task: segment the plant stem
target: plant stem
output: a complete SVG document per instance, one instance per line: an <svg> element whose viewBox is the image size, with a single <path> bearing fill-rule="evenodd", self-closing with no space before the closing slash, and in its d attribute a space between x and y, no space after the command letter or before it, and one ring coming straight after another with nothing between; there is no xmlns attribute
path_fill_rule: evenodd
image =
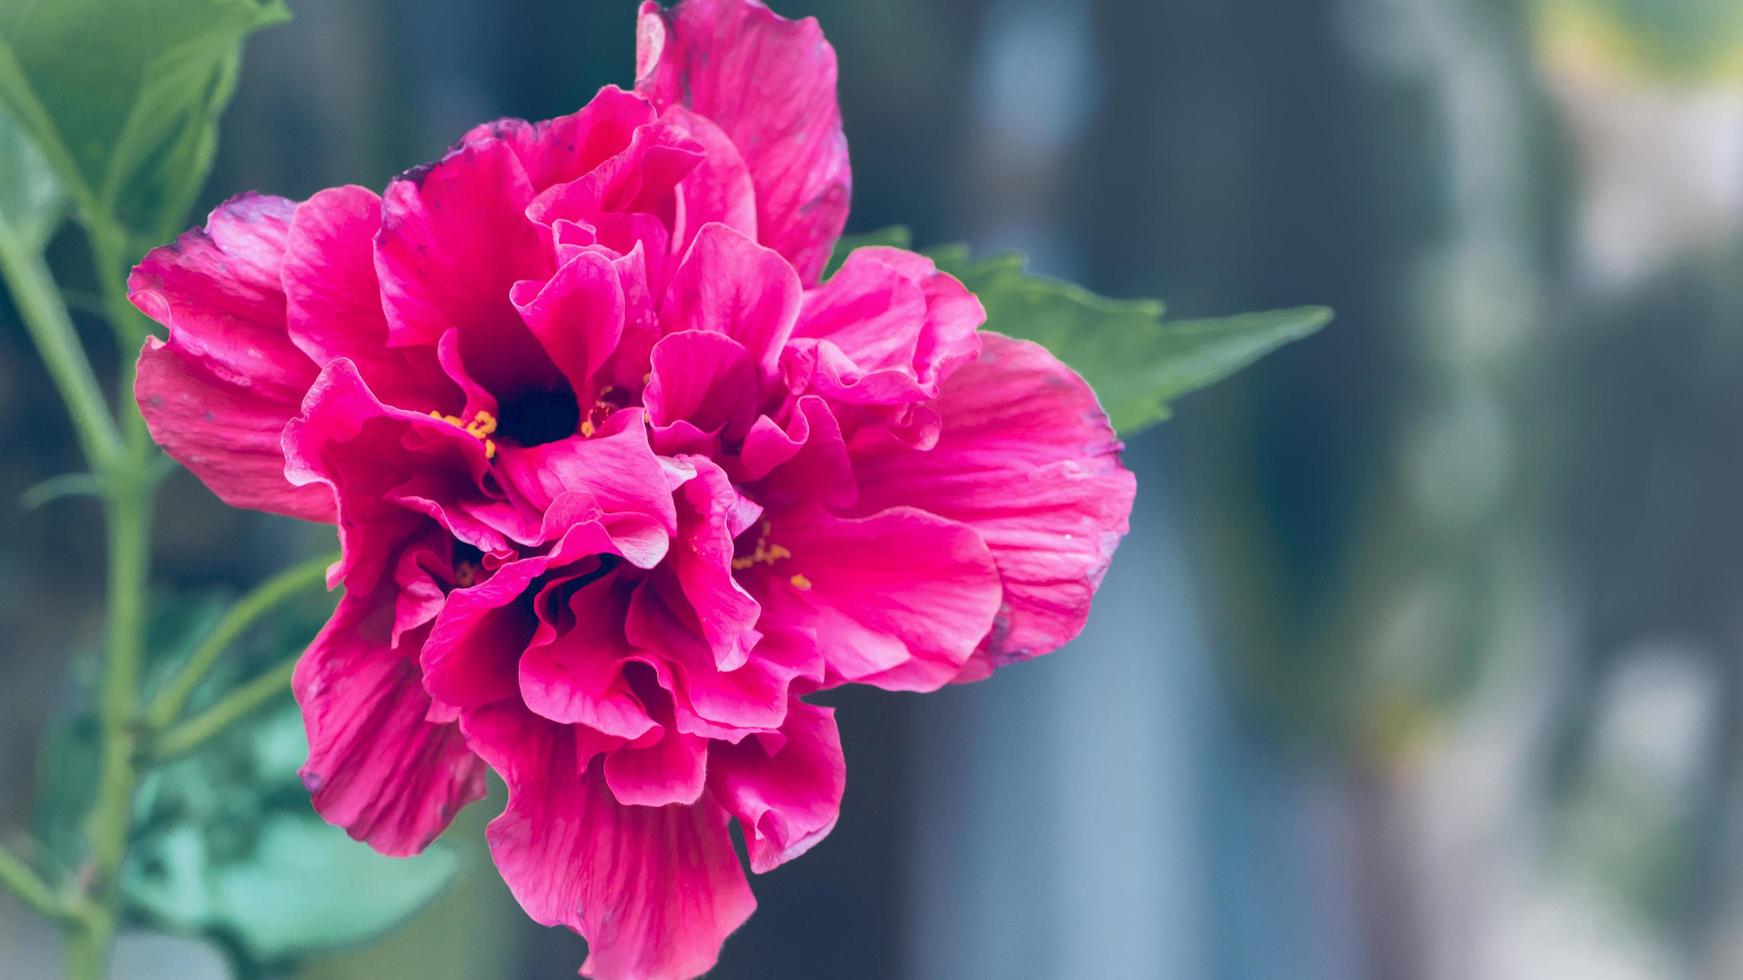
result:
<svg viewBox="0 0 1743 980"><path fill-rule="evenodd" d="M166 731L152 742L150 758L153 763L167 762L193 751L238 721L264 706L287 690L299 656L290 656L261 675L229 692L219 701L204 711Z"/></svg>
<svg viewBox="0 0 1743 980"><path fill-rule="evenodd" d="M144 421L133 404L134 360L124 348L118 387L124 449L107 472L108 550L107 592L108 614L107 652L98 703L100 735L98 788L87 823L90 852L88 873L89 903L80 928L69 936L66 969L71 980L98 980L105 975L119 916L119 878L132 827L133 797L137 781L139 675L143 653L150 546L150 524L154 487L151 476L152 446ZM114 248L116 239L90 229L94 265L119 339L128 336L123 262Z"/></svg>
<svg viewBox="0 0 1743 980"><path fill-rule="evenodd" d="M73 915L68 905L46 882L42 877L21 858L4 848L0 848L0 884L10 889L29 907L40 914L53 919L63 920Z"/></svg>
<svg viewBox="0 0 1743 980"><path fill-rule="evenodd" d="M117 459L122 451L122 442L73 327L71 320L39 251L19 241L10 229L0 224L0 269L26 328L66 406L88 465L101 475Z"/></svg>
<svg viewBox="0 0 1743 980"><path fill-rule="evenodd" d="M332 556L326 556L293 567L267 580L233 604L213 630L193 652L179 671L152 703L145 718L153 730L164 730L176 720L209 671L235 639L280 603L306 589L325 582L325 570L334 560Z"/></svg>

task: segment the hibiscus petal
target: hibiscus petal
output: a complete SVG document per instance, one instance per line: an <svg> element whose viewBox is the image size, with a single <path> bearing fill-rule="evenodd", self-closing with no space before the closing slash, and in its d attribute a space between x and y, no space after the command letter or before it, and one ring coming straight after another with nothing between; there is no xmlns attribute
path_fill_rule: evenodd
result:
<svg viewBox="0 0 1743 980"><path fill-rule="evenodd" d="M467 746L457 724L430 722L432 699L424 691L412 651L392 648L390 635L394 620L392 583L372 594L347 592L331 620L298 663L292 684L307 727L310 752L301 774L316 810L325 818L386 855L405 856L420 852L446 828L456 811L485 795L484 766Z"/></svg>
<svg viewBox="0 0 1743 980"><path fill-rule="evenodd" d="M508 806L487 831L493 858L513 894L530 916L545 925L564 925L587 938L590 953L581 973L599 980L687 980L713 967L724 938L746 920L756 905L730 840L728 812L706 795L695 804L654 807L621 805L612 795L599 766L588 766L591 751L585 729L559 726L509 705L468 713L461 722L473 744L509 786Z"/></svg>
<svg viewBox="0 0 1743 980"><path fill-rule="evenodd" d="M327 487L294 485L287 480L279 436L316 376L316 366L288 338L280 273L294 203L280 198L244 194L214 209L204 229L187 232L172 245L151 250L129 277L129 297L147 316L171 328L168 342L148 337L139 357L135 397L155 441L228 504L317 521L333 521L334 501Z"/></svg>
<svg viewBox="0 0 1743 980"><path fill-rule="evenodd" d="M795 323L802 295L798 277L784 258L728 226L716 223L703 226L669 282L660 315L666 333L687 330L712 330L738 340L765 375L773 375L783 347Z"/></svg>
<svg viewBox="0 0 1743 980"><path fill-rule="evenodd" d="M575 523L547 552L501 564L483 582L451 592L423 647L420 660L428 692L443 703L468 708L516 697L521 690L516 667L530 644L549 640L538 606L540 595L552 584L533 585L543 575L607 552L612 543L598 523ZM572 570L579 575L599 568L592 563L585 569Z"/></svg>
<svg viewBox="0 0 1743 980"><path fill-rule="evenodd" d="M762 604L768 621L813 633L833 681L864 682L890 690L934 690L950 680L971 656L992 625L1001 599L998 573L985 543L969 527L918 510L898 507L859 519L838 517L820 508L806 507L772 516L766 539L791 555L744 571L747 586Z"/></svg>
<svg viewBox="0 0 1743 980"><path fill-rule="evenodd" d="M784 720L791 691L797 686L814 687L824 680L824 667L814 639L799 631L780 627L760 637L748 657L735 667L723 669L693 623L674 611L667 590L645 585L636 592L630 604L627 633L635 647L653 652L671 669L675 724L680 731L735 742L750 732L777 728Z"/></svg>
<svg viewBox="0 0 1743 980"><path fill-rule="evenodd" d="M638 656L623 635L630 590L618 575L576 590L567 603L573 619L551 635L533 643L519 659L518 678L520 696L529 710L553 722L584 725L608 735L629 740L638 739L658 727L624 676L624 666Z"/></svg>
<svg viewBox="0 0 1743 980"><path fill-rule="evenodd" d="M695 804L705 789L709 740L668 727L659 734L658 740L647 746L621 748L605 755L604 774L608 786L619 803L626 805L657 807Z"/></svg>
<svg viewBox="0 0 1743 980"><path fill-rule="evenodd" d="M680 489L680 539L689 545L675 550L671 567L703 640L707 643L716 665L725 671L743 664L760 636L754 628L761 609L733 576L735 539L760 512L753 503L740 495L719 466L699 456L685 459L695 467L698 475Z"/></svg>
<svg viewBox="0 0 1743 980"><path fill-rule="evenodd" d="M709 761L709 783L715 794L743 826L752 870L761 874L806 852L830 832L837 821L846 783L846 767L833 709L793 700L777 739L749 738L736 745L715 743Z"/></svg>
<svg viewBox="0 0 1743 980"><path fill-rule="evenodd" d="M938 271L930 259L899 248L869 247L853 250L840 270L824 284L807 292L784 368L794 388L815 390L834 400L863 405L893 405L937 396L939 383L962 364L973 360L981 348L976 331L986 318L979 301L956 279Z"/></svg>
<svg viewBox="0 0 1743 980"><path fill-rule="evenodd" d="M612 414L591 437L578 436L533 447L501 446L497 459L496 476L538 512L544 513L557 498L565 494L587 493L603 513L640 516L669 536L677 530L676 509L669 490L665 468L652 449L641 409L626 409Z"/></svg>
<svg viewBox="0 0 1743 980"><path fill-rule="evenodd" d="M624 329L625 301L616 270L610 258L598 250L574 254L548 281L524 280L516 284L510 296L532 334L568 380L580 404L589 404L598 394L592 378L617 346Z"/></svg>
<svg viewBox="0 0 1743 980"><path fill-rule="evenodd" d="M588 104L575 113L535 123L509 117L477 126L461 139L462 144L498 140L508 145L519 159L535 193L554 185L580 178L628 147L635 130L656 118L656 112L648 101L611 84L602 88Z"/></svg>
<svg viewBox="0 0 1743 980"><path fill-rule="evenodd" d="M391 183L383 199L383 220L376 246L376 265L382 288L382 298L394 345L433 344L450 328L459 332L461 354L470 373L500 398L518 391L554 388L563 380L509 300L510 290L519 279L546 279L554 270L553 245L525 213L534 191L514 151L502 141L460 144L438 162L403 174Z"/></svg>
<svg viewBox="0 0 1743 980"><path fill-rule="evenodd" d="M681 104L715 122L735 142L748 165L757 193L759 240L787 257L807 285L817 281L844 226L851 196L850 165L836 94L836 56L814 18L788 22L754 0L684 0L668 13L651 0L642 5L639 16L636 90L662 108Z"/></svg>
<svg viewBox="0 0 1743 980"><path fill-rule="evenodd" d="M373 391L392 405L423 412L448 407L458 393L443 371L434 350L429 346L388 347L389 333L374 263L374 239L381 226L381 201L374 192L355 185L321 190L296 208L287 236L281 278L286 301L286 317L291 340L316 363L323 366L341 357L350 359Z"/></svg>
<svg viewBox="0 0 1743 980"><path fill-rule="evenodd" d="M755 367L743 345L724 334L701 330L684 330L664 336L652 349L650 379L643 398L656 433L663 433L677 423L688 423L683 430L710 436L724 432L741 434L756 411L757 376Z"/></svg>
<svg viewBox="0 0 1743 980"><path fill-rule="evenodd" d="M749 430L740 452L737 469L742 479L762 481L758 491L770 506L791 506L808 500L834 508L850 506L857 497L854 475L841 427L829 405L817 395L804 395L794 401L785 429L768 416L759 417Z"/></svg>
<svg viewBox="0 0 1743 980"><path fill-rule="evenodd" d="M1119 463L1120 445L1088 385L1041 346L984 333L984 354L947 380L937 405L943 417L943 431L931 452L916 452L896 447L856 456L855 465L861 484L860 511L870 512L902 503L972 526L992 551L1004 585L1004 600L994 629L960 680L980 679L999 666L1056 650L1081 630L1093 595L1127 526L1135 491L1135 477Z"/></svg>
<svg viewBox="0 0 1743 980"><path fill-rule="evenodd" d="M737 146L714 122L679 105L667 107L661 116L662 120L675 125L703 148L704 154L699 163L684 178L678 187L681 206L677 214L671 240L673 249L681 253L686 249L700 228L711 222L723 223L756 240L757 234L757 196L751 176Z"/></svg>
<svg viewBox="0 0 1743 980"><path fill-rule="evenodd" d="M357 586L353 538L369 523L417 512L434 519L463 541L487 553L507 546L500 533L470 516L471 505L483 502L482 480L487 466L482 442L457 427L426 415L382 405L362 380L352 362L343 358L327 365L310 388L301 413L284 427L282 443L287 479L296 485L325 487L339 502L339 533L346 555L341 578Z"/></svg>
<svg viewBox="0 0 1743 980"><path fill-rule="evenodd" d="M526 212L529 219L554 228L561 221L597 223L610 214L645 213L656 216L669 226L675 219L676 197L674 192L690 173L705 162L705 149L676 124L660 120L641 126L634 133L629 145L582 177L544 190L531 202Z"/></svg>

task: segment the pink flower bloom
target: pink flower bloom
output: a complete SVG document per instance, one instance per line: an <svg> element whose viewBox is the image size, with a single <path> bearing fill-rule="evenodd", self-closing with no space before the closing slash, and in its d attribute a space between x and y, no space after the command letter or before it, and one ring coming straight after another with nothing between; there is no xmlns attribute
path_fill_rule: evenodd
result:
<svg viewBox="0 0 1743 980"><path fill-rule="evenodd" d="M1052 651L1077 634L1127 520L1135 485L1088 386L1040 347L982 331L978 300L924 257L892 248L858 249L828 282L817 281L845 221L850 175L834 92L835 56L814 21L785 22L753 0L685 0L673 12L642 6L636 92L608 88L577 114L534 125L508 119L474 129L439 161L396 178L384 195L342 186L300 202L244 195L134 270L133 301L171 331L142 351L137 396L155 439L230 504L337 523L344 553L329 579L347 591L294 678L311 744L304 777L319 812L389 855L419 852L482 790L484 765L508 782L510 802L488 833L497 866L528 914L588 938L587 976L692 977L714 964L721 942L755 907L727 830L737 819L757 873L804 853L835 825L846 775L833 713L802 696L849 682L917 692L987 676L1001 665Z"/></svg>

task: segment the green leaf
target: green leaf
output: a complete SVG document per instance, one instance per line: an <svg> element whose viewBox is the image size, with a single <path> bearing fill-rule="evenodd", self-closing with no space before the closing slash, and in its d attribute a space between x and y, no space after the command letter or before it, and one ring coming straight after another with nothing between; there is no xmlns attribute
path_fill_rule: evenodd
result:
<svg viewBox="0 0 1743 980"><path fill-rule="evenodd" d="M124 917L131 923L210 939L223 946L248 974L280 967L317 951L364 941L401 923L437 894L459 870L456 855L439 845L414 860L384 858L315 815L296 771L307 755L301 716L288 691L273 706L242 722L203 749L144 774L135 799L135 828L121 878ZM87 713L65 717L45 734L33 827L48 866L58 879L74 875L85 860L81 830L98 770L96 725ZM333 607L331 595L315 594L290 603L234 646L189 707L196 711L308 642ZM155 602L144 688L157 688L207 635L229 606L229 596L218 591Z"/></svg>
<svg viewBox="0 0 1743 980"><path fill-rule="evenodd" d="M1128 436L1169 417L1171 403L1183 395L1218 382L1284 344L1312 334L1329 322L1332 312L1319 306L1202 320L1163 323L1164 304L1155 300L1111 300L1070 284L1026 273L1024 257L1010 252L971 262L966 246L949 245L928 251L940 268L957 276L980 298L988 313L986 329L1042 344L1091 383L1117 431Z"/></svg>
<svg viewBox="0 0 1743 980"><path fill-rule="evenodd" d="M137 240L160 241L178 229L206 175L216 143L216 122L234 87L242 40L251 32L289 16L280 0L15 0L0 9L0 102L23 126L81 206L117 219Z"/></svg>
<svg viewBox="0 0 1743 980"><path fill-rule="evenodd" d="M904 226L891 226L869 232L844 236L837 241L825 270L824 279L833 276L851 252L857 248L871 246L887 246L907 249L912 246L912 231Z"/></svg>
<svg viewBox="0 0 1743 980"><path fill-rule="evenodd" d="M35 144L9 115L0 111L0 225L26 247L40 251L51 237L65 215L65 193L48 162Z"/></svg>
<svg viewBox="0 0 1743 980"><path fill-rule="evenodd" d="M122 888L130 918L164 929L214 938L255 971L284 965L317 951L364 941L401 923L441 891L459 869L455 854L439 846L410 861L385 858L318 818L294 773L307 753L300 716L287 695L280 707L209 749L150 774L140 794L151 802L123 873Z"/></svg>

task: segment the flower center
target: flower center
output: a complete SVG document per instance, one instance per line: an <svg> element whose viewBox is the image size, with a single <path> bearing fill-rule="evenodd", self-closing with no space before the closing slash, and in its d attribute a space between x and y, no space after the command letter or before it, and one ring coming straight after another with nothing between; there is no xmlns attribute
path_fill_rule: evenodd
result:
<svg viewBox="0 0 1743 980"><path fill-rule="evenodd" d="M773 525L765 520L760 526L753 548L750 552L737 555L730 561L733 571L746 571L761 565L771 566L793 557L792 552L787 548L770 540ZM789 584L802 591L810 591L813 583L803 574L796 573L789 576Z"/></svg>
<svg viewBox="0 0 1743 980"><path fill-rule="evenodd" d="M580 414L574 393L566 387L555 389L525 391L502 403L500 435L522 446L535 446L567 438L576 432Z"/></svg>
<svg viewBox="0 0 1743 980"><path fill-rule="evenodd" d="M610 415L618 408L615 387L607 385L600 390L594 403L580 421L580 433L590 439Z"/></svg>
<svg viewBox="0 0 1743 980"><path fill-rule="evenodd" d="M460 428L483 442L487 459L493 459L496 451L495 443L490 437L497 429L499 421L489 413L481 410L477 412L471 421L466 421L457 416L443 415L440 411L431 410L430 416Z"/></svg>

